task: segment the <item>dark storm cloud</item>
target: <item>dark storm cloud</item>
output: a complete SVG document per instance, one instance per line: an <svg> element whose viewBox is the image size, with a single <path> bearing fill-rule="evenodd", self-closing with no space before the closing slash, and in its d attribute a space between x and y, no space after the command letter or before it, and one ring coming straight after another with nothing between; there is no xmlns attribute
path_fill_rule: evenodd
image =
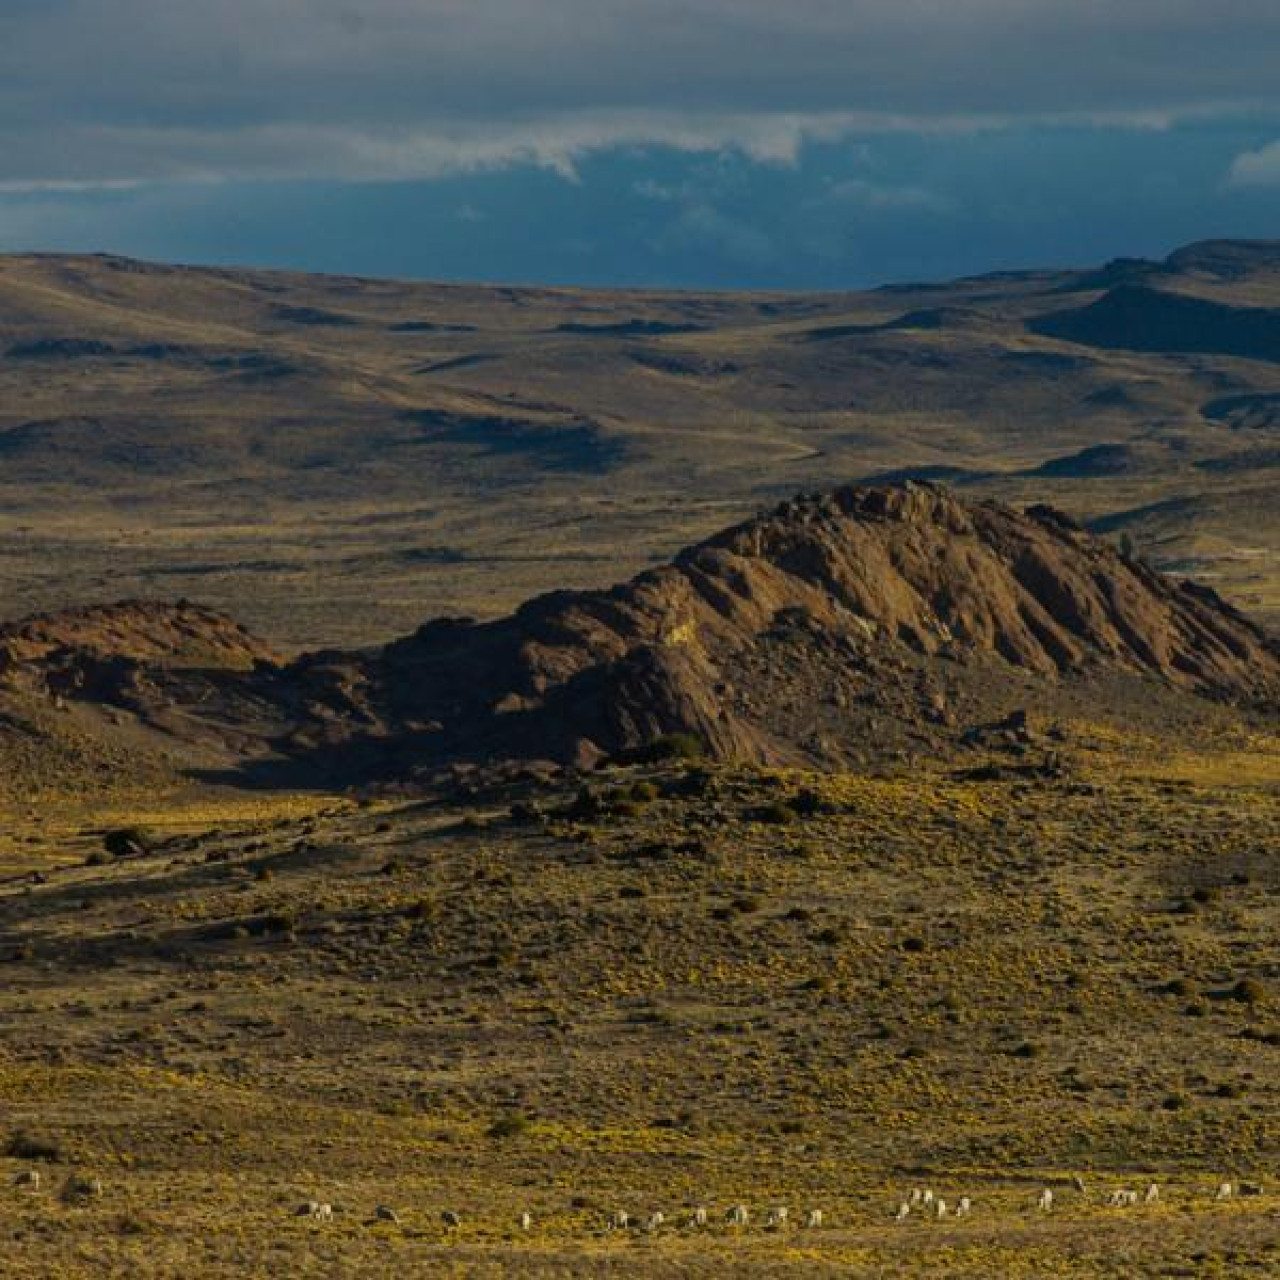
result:
<svg viewBox="0 0 1280 1280"><path fill-rule="evenodd" d="M1244 107L1272 111L1280 102L1280 6L1273 0L662 0L68 0L0 0L0 182L10 186L241 177L405 178L530 162L570 172L579 157L614 145L660 143L688 151L739 150L760 160L789 161L803 141L859 131L962 129L1044 118L1102 119L1154 126L1191 114Z"/></svg>

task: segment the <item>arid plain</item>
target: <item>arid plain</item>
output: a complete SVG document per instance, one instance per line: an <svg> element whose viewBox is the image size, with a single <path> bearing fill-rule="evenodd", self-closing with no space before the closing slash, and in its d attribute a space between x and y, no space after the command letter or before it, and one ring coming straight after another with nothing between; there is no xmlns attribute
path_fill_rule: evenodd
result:
<svg viewBox="0 0 1280 1280"><path fill-rule="evenodd" d="M0 1175L5 1276L827 1275L996 1277L1269 1276L1280 1270L1277 870L1280 853L1280 476L1280 248L1222 241L1151 262L820 296L637 294L447 287L64 258L0 259L0 763ZM912 1202L927 1187L947 1213Z"/></svg>

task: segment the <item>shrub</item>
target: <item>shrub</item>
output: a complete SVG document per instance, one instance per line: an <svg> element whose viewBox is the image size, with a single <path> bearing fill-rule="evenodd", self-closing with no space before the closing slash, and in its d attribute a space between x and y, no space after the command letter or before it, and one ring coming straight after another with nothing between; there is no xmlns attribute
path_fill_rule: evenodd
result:
<svg viewBox="0 0 1280 1280"><path fill-rule="evenodd" d="M143 855L150 851L150 843L148 837L139 828L121 828L108 831L104 834L102 841L103 850L111 857L118 858Z"/></svg>
<svg viewBox="0 0 1280 1280"><path fill-rule="evenodd" d="M692 761L700 760L706 756L706 745L696 734L682 732L660 736L637 753L637 757L643 762L653 762L677 760Z"/></svg>
<svg viewBox="0 0 1280 1280"><path fill-rule="evenodd" d="M811 788L805 788L798 793L792 802L792 806L799 815L809 817L828 812L830 807L823 799L818 792Z"/></svg>
<svg viewBox="0 0 1280 1280"><path fill-rule="evenodd" d="M51 1141L35 1137L20 1131L10 1137L4 1147L4 1153L7 1158L30 1161L60 1162L63 1158L61 1148Z"/></svg>
<svg viewBox="0 0 1280 1280"><path fill-rule="evenodd" d="M503 1140L520 1137L528 1131L529 1121L527 1117L517 1111L501 1116L494 1120L487 1131L487 1136L494 1139Z"/></svg>
<svg viewBox="0 0 1280 1280"><path fill-rule="evenodd" d="M790 805L782 801L773 801L759 808L755 815L758 821L771 824L784 825L796 821L799 817L797 811Z"/></svg>
<svg viewBox="0 0 1280 1280"><path fill-rule="evenodd" d="M1265 988L1259 980L1252 978L1244 978L1237 982L1230 992L1232 998L1242 1003L1250 1005L1257 1005L1264 1002L1266 995Z"/></svg>

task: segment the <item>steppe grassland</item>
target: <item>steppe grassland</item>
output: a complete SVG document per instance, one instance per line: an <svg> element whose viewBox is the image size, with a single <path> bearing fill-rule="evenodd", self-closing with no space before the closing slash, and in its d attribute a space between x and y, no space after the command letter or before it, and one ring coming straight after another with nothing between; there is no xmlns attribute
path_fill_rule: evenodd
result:
<svg viewBox="0 0 1280 1280"><path fill-rule="evenodd" d="M941 769L840 777L703 767L614 771L593 782L594 802L532 783L462 804L202 792L180 806L141 800L106 813L73 801L38 828L14 827L25 860L51 854L44 885L5 884L0 902L0 1093L6 1173L41 1168L40 1192L5 1187L12 1274L533 1274L778 1272L973 1276L1274 1273L1278 1068L1275 850L1280 846L1280 751L1258 734L1167 752L1097 730L1061 781L975 781ZM606 1214L683 1208L752 1204L751 1228L606 1234ZM913 1184L975 1199L967 1222L890 1222L898 1197ZM145 827L153 849L144 857L84 866L104 826ZM770 1203L824 1209L822 1232L762 1230ZM1161 1204L1117 1211L1100 1204L1106 1189L1160 1183ZM102 1200L65 1207L56 1192L73 1169L103 1178ZM329 1226L292 1218L297 1203L314 1196L336 1206ZM1218 1203L1211 1194L1221 1179L1260 1183L1265 1194ZM1031 1207L1041 1186L1056 1189L1058 1210L1039 1216ZM395 1207L401 1224L367 1225L377 1204ZM460 1232L440 1224L446 1207L463 1215Z"/></svg>

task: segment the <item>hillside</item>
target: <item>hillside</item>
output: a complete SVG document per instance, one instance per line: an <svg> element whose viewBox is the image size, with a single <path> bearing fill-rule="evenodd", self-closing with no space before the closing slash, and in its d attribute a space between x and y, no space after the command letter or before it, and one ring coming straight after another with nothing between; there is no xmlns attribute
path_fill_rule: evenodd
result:
<svg viewBox="0 0 1280 1280"><path fill-rule="evenodd" d="M1274 405L1280 385L1267 327L1280 305L1280 271L1274 242L1214 242L1182 249L1163 262L1122 261L1097 270L1027 272L843 294L782 296L482 288L153 265L115 258L13 257L0 260L0 581L8 616L123 598L197 598L236 615L280 649L379 644L437 613L497 617L540 591L604 586L795 492L849 479L944 475L964 491L1016 503L1049 502L1132 542L1154 565L1198 578L1262 619L1280 617ZM1099 472L1072 461L1100 448L1129 464Z"/></svg>
<svg viewBox="0 0 1280 1280"><path fill-rule="evenodd" d="M8 814L0 850L0 1171L12 1276L181 1275L878 1276L1019 1280L1276 1272L1278 1086L1274 851L1280 838L1280 743L1202 714L1175 739L1074 721L1056 773L1008 771L1004 752L977 750L962 769L929 762L843 775L662 763L543 783L528 779L451 798L364 801L266 792L61 802ZM893 1218L913 1186L974 1203L968 1219ZM1116 1210L1108 1195L1155 1181L1160 1201ZM666 1215L660 1229L607 1230L616 1211ZM104 830L141 830L139 846L106 856ZM102 1194L61 1201L72 1177L100 1179ZM333 1204L328 1223L294 1216L309 1199ZM789 1228L765 1227L771 1205L790 1206ZM750 1206L745 1229L722 1221L736 1203ZM712 1210L706 1230L687 1225L697 1204ZM1054 1213L1034 1209L1043 1187L1056 1194ZM1214 1199L1221 1181L1257 1193ZM807 1208L824 1211L821 1230L803 1229ZM34 1168L40 1188L10 1185Z"/></svg>
<svg viewBox="0 0 1280 1280"><path fill-rule="evenodd" d="M189 767L204 754L260 782L337 785L456 777L458 768L536 762L590 769L603 761L645 757L670 740L689 740L720 760L837 769L907 756L941 759L996 739L1025 750L1028 707L1041 718L1077 716L1165 733L1214 717L1215 704L1264 717L1280 708L1280 653L1273 638L1205 587L1164 577L1047 506L1018 511L994 502L970 503L935 485L909 482L798 498L681 552L674 561L611 589L544 594L496 621L437 618L381 649L315 652L284 662L229 619L192 605L126 604L41 617L0 630L0 665L14 694L96 725L107 743L124 727Z"/></svg>

